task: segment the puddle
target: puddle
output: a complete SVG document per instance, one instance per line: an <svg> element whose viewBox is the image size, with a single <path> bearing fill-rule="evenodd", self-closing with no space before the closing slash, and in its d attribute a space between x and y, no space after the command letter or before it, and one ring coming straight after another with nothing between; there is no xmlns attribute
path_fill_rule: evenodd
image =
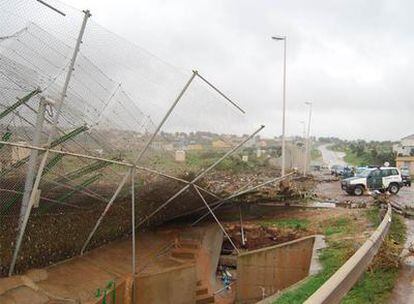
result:
<svg viewBox="0 0 414 304"><path fill-rule="evenodd" d="M321 263L319 259L320 254L322 249L326 248L327 246L324 235L315 235L315 241L313 251L312 258L309 271L309 275L315 275L319 273L323 268Z"/></svg>
<svg viewBox="0 0 414 304"><path fill-rule="evenodd" d="M313 202L309 204L308 205L308 206L318 208L334 208L336 207L336 203L334 202L326 201L328 202Z"/></svg>

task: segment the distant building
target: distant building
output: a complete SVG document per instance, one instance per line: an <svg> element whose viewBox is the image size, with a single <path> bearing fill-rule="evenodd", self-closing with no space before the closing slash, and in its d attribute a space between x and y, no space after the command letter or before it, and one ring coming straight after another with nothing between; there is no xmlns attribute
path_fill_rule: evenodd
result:
<svg viewBox="0 0 414 304"><path fill-rule="evenodd" d="M266 140L263 140L259 141L259 147L261 148L265 148L269 145L268 144Z"/></svg>
<svg viewBox="0 0 414 304"><path fill-rule="evenodd" d="M174 149L174 145L172 144L165 144L164 146L163 144L163 149L166 151L173 151Z"/></svg>
<svg viewBox="0 0 414 304"><path fill-rule="evenodd" d="M186 150L193 150L198 151L203 150L203 145L199 144L189 144L188 146L187 144Z"/></svg>
<svg viewBox="0 0 414 304"><path fill-rule="evenodd" d="M231 146L231 145L224 141L220 139L216 140L212 142L212 147L217 149L230 148Z"/></svg>
<svg viewBox="0 0 414 304"><path fill-rule="evenodd" d="M393 150L397 155L396 162L396 166L399 168L406 168L410 170L411 174L414 174L414 134L409 136L402 138L400 143L396 145L394 145Z"/></svg>
<svg viewBox="0 0 414 304"><path fill-rule="evenodd" d="M184 150L177 150L175 153L175 161L178 162L185 162L186 156L186 154Z"/></svg>
<svg viewBox="0 0 414 304"><path fill-rule="evenodd" d="M409 136L408 136L401 139L400 143L393 146L394 153L395 151L397 155L398 156L414 156L414 134Z"/></svg>

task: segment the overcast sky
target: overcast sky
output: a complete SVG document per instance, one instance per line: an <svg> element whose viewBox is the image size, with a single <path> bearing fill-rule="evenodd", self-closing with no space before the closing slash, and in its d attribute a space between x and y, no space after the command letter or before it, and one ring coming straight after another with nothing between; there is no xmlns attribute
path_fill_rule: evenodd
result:
<svg viewBox="0 0 414 304"><path fill-rule="evenodd" d="M270 40L271 35L283 34L288 36L287 99L287 131L289 135L301 134L303 128L299 122L307 119L307 108L304 102L310 100L314 105L312 134L318 136L337 136L350 139L398 139L411 133L413 86L413 61L414 45L412 35L414 20L411 16L414 6L410 0L324 0L303 1L187 0L166 1L162 0L119 1L107 0L63 0L68 4L81 9L90 9L96 22L174 65L188 70L196 68L241 104L249 113L250 119L266 125L265 135L281 135L282 83L282 43Z"/></svg>

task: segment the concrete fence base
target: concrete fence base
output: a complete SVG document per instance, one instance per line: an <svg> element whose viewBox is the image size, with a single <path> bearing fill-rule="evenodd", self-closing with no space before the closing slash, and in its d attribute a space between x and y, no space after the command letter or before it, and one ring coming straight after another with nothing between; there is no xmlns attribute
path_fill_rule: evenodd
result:
<svg viewBox="0 0 414 304"><path fill-rule="evenodd" d="M254 303L263 299L303 279L308 276L311 262L315 237L311 236L289 242L240 254L237 259L237 286L236 297L237 303Z"/></svg>

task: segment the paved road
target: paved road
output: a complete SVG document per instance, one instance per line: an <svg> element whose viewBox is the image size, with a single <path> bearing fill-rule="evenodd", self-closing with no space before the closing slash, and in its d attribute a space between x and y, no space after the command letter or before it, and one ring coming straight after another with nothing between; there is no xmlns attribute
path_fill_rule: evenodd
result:
<svg viewBox="0 0 414 304"><path fill-rule="evenodd" d="M401 256L403 256L403 264L397 282L394 287L392 294L390 298L389 303L395 304L399 304L414 303L414 255L408 251L408 247L414 242L414 219L406 219L405 223L407 228L407 239ZM405 187L401 189L398 195L393 198L396 201L401 204L409 207L414 208L414 187Z"/></svg>
<svg viewBox="0 0 414 304"><path fill-rule="evenodd" d="M334 151L328 149L329 144L325 144L327 145L322 145L318 147L319 151L321 152L323 160L328 166L337 165L341 165L345 166L347 164L346 163L343 159L345 155L345 153L344 152L340 152Z"/></svg>

